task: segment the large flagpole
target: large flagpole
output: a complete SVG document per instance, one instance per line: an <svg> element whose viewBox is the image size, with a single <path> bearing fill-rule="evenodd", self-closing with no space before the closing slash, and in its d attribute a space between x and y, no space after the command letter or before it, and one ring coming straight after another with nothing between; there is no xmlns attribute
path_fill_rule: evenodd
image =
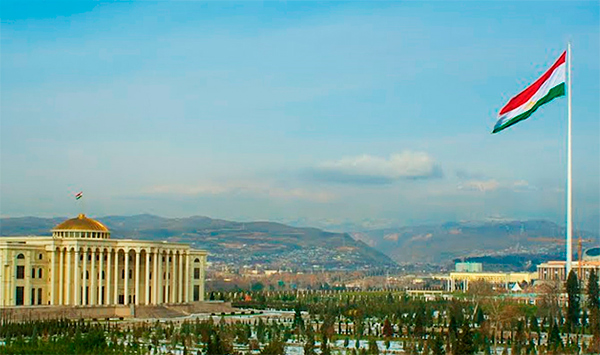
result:
<svg viewBox="0 0 600 355"><path fill-rule="evenodd" d="M567 66L568 64L567 82L568 118L567 147L567 215L566 238L567 236L566 245L566 277L570 273L572 266L572 161L571 130L572 121L571 98L571 46L569 41L567 48Z"/></svg>

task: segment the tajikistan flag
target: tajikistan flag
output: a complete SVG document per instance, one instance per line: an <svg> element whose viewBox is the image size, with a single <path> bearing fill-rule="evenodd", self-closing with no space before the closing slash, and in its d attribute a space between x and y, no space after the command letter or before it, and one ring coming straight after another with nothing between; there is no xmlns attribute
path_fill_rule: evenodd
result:
<svg viewBox="0 0 600 355"><path fill-rule="evenodd" d="M492 133L496 133L518 122L526 119L538 109L542 105L549 102L555 98L565 95L566 67L566 50L548 71L543 74L540 78L527 88L509 101L500 111L498 115L498 120Z"/></svg>

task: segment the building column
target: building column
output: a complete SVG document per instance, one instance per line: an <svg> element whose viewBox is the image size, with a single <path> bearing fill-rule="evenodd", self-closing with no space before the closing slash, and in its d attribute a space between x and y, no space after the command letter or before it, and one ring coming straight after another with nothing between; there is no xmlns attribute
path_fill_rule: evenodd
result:
<svg viewBox="0 0 600 355"><path fill-rule="evenodd" d="M51 256L51 277L50 284L51 282L50 289L50 304L55 306L56 302L56 248L53 244L53 250ZM3 277L2 279L2 283L4 281Z"/></svg>
<svg viewBox="0 0 600 355"><path fill-rule="evenodd" d="M25 257L25 283L24 296L23 305L33 305L31 301L32 294L31 291L31 251L27 251L24 253Z"/></svg>
<svg viewBox="0 0 600 355"><path fill-rule="evenodd" d="M64 296L63 298L64 289L63 291L64 285L64 251L62 247L60 247L59 254L59 263L58 267L59 269L58 300L57 304L59 305L63 305L64 303Z"/></svg>
<svg viewBox="0 0 600 355"><path fill-rule="evenodd" d="M146 250L145 274L145 284L144 282L145 288L145 303L146 305L150 304L150 265L151 267L150 259L150 255L151 255L149 250Z"/></svg>
<svg viewBox="0 0 600 355"><path fill-rule="evenodd" d="M157 304L161 304L164 303L163 292L163 262L162 257L163 259L163 254L162 250L159 249L158 260L158 270L157 279L158 285L157 289L158 293Z"/></svg>
<svg viewBox="0 0 600 355"><path fill-rule="evenodd" d="M125 259L124 280L124 304L127 305L129 304L128 298L129 294L129 281L128 283L129 277L129 249L126 249L125 255Z"/></svg>
<svg viewBox="0 0 600 355"><path fill-rule="evenodd" d="M200 288L199 297L199 301L204 301L205 293L205 285L204 280L205 280L206 260L206 255L200 257L201 262L200 263L200 279L199 284Z"/></svg>
<svg viewBox="0 0 600 355"><path fill-rule="evenodd" d="M104 304L107 305L111 304L111 290L112 292L111 283L111 279L112 281L111 274L112 276L111 269L111 265L112 251L110 247L107 251L107 259L106 276L106 280L105 285L106 283L105 301Z"/></svg>
<svg viewBox="0 0 600 355"><path fill-rule="evenodd" d="M164 267L164 276L165 274L164 283L164 303L169 303L169 298L170 292L169 285L170 287L169 281L170 277L169 266L170 266L169 261L169 251L166 251Z"/></svg>
<svg viewBox="0 0 600 355"><path fill-rule="evenodd" d="M91 294L89 298L89 304L94 305L96 305L97 294L97 290L96 288L97 284L96 267L96 255L97 255L95 247L93 248L91 252L91 261L90 282L91 286L90 287L90 292Z"/></svg>
<svg viewBox="0 0 600 355"><path fill-rule="evenodd" d="M119 260L118 255L119 257L119 251L117 247L115 250L115 259L114 280L114 298L113 302L114 304L118 304L119 300L118 295L119 297Z"/></svg>
<svg viewBox="0 0 600 355"><path fill-rule="evenodd" d="M160 255L158 251L158 249L155 249L153 253L154 257L153 258L154 260L153 265L152 292L153 296L152 297L152 304L158 304L158 294L159 296L158 287L158 281L159 277L158 262Z"/></svg>
<svg viewBox="0 0 600 355"><path fill-rule="evenodd" d="M189 250L187 250L185 255L186 261L186 278L185 282L186 286L186 302L190 302L191 300L192 280L192 276L190 273L190 255Z"/></svg>
<svg viewBox="0 0 600 355"><path fill-rule="evenodd" d="M171 265L171 276L170 280L171 288L171 293L170 302L172 303L176 303L176 299L175 299L177 287L176 284L176 268L177 264L176 259L176 254L174 250L172 254Z"/></svg>
<svg viewBox="0 0 600 355"><path fill-rule="evenodd" d="M99 257L100 261L100 265L98 275L98 298L96 304L100 305L104 304L105 297L104 286L103 271L104 273L104 249L100 249Z"/></svg>
<svg viewBox="0 0 600 355"><path fill-rule="evenodd" d="M178 303L182 303L184 302L183 295L183 286L184 282L183 273L183 251L179 251L178 256L179 269L178 270L178 277L177 281L178 289L178 296L177 301Z"/></svg>
<svg viewBox="0 0 600 355"><path fill-rule="evenodd" d="M88 278L86 274L87 272L88 251L86 246L86 248L84 248L83 257L83 277L82 288L81 299L79 303L77 303L83 305L87 305L89 304L88 285Z"/></svg>
<svg viewBox="0 0 600 355"><path fill-rule="evenodd" d="M140 293L140 250L136 248L135 253L135 290L134 301L135 305L139 305Z"/></svg>
<svg viewBox="0 0 600 355"><path fill-rule="evenodd" d="M79 270L79 258L80 253L79 251L79 247L76 247L75 253L74 268L74 287L73 285L74 290L73 301L71 304L78 305L80 305L80 288L79 284L81 278ZM84 263L86 259L84 256Z"/></svg>
<svg viewBox="0 0 600 355"><path fill-rule="evenodd" d="M63 255L63 260L65 255L67 260L66 264L62 264L63 269L63 273L61 273L61 282L63 277L66 278L66 283L61 283L61 287L60 291L61 295L61 304L67 305L69 304L70 288L71 283L70 276L70 270L69 266L71 258L68 248L65 248ZM64 298L62 297L63 292L65 293ZM65 291L65 285L67 286Z"/></svg>

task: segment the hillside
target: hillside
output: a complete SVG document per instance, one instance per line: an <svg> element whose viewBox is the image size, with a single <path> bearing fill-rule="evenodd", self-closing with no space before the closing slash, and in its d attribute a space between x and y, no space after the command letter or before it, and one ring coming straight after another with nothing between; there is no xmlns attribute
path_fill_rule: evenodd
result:
<svg viewBox="0 0 600 355"><path fill-rule="evenodd" d="M330 233L314 228L298 228L271 222L259 222L241 223L196 216L187 218L166 218L150 215L137 215L135 216L111 216L96 218L110 229L112 238L127 238L189 243L195 247L208 250L210 254L210 262L217 264L226 264L234 267L260 265L266 268L277 268L297 270L345 270L368 269L396 265L389 257L344 233ZM26 217L22 218L0 218L0 235L49 235L52 228L67 218L48 218Z"/></svg>
<svg viewBox="0 0 600 355"><path fill-rule="evenodd" d="M385 253L399 264L421 262L441 264L449 263L458 258L470 260L485 261L490 264L512 264L523 267L563 255L565 250L564 229L554 223L543 220L534 220L530 221L470 222L450 223L383 229L352 233L353 237ZM598 235L591 232L575 231L574 239L580 235L585 239L591 239L596 242L584 243L584 248L598 244ZM554 242L550 239L557 239L561 242ZM577 251L576 244L572 250Z"/></svg>

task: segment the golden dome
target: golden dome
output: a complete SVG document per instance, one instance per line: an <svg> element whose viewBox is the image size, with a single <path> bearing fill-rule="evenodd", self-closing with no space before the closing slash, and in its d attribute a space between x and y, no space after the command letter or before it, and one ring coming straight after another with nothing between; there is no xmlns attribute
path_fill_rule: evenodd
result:
<svg viewBox="0 0 600 355"><path fill-rule="evenodd" d="M73 218L65 221L56 226L52 231L63 231L67 230L72 231L90 231L109 232L108 228L107 228L101 223L95 220L91 219L87 217L83 214L79 214L77 218Z"/></svg>

